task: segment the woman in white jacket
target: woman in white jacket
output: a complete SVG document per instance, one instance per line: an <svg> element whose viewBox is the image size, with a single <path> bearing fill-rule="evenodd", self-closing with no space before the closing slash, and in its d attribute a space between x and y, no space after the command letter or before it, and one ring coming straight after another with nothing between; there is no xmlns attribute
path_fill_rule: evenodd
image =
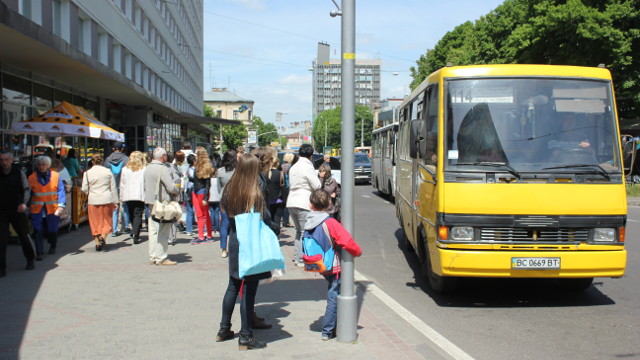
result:
<svg viewBox="0 0 640 360"><path fill-rule="evenodd" d="M289 170L289 180L290 188L286 206L293 221L296 232L294 243L294 261L297 266L303 266L302 255L302 234L305 228L306 217L310 211L310 206L309 199L312 192L321 187L321 183L310 160L314 151L312 144L301 144L299 151L299 159Z"/></svg>
<svg viewBox="0 0 640 360"><path fill-rule="evenodd" d="M122 170L120 184L120 201L125 202L129 210L130 221L132 225L132 230L131 234L134 244L139 244L140 232L142 221L142 216L145 207L144 172L146 165L146 156L139 151L135 151L130 154L129 160L125 168Z"/></svg>
<svg viewBox="0 0 640 360"><path fill-rule="evenodd" d="M115 206L118 201L118 195L113 174L110 170L102 166L104 160L102 154L93 154L92 159L93 167L84 173L81 191L88 195L88 215L91 231L94 239L96 251L106 250L106 237L112 230L112 216Z"/></svg>

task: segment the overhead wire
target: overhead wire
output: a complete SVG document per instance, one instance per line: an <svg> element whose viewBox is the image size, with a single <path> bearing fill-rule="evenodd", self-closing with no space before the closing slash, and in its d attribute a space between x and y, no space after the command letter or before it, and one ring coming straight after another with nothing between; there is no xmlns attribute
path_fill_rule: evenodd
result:
<svg viewBox="0 0 640 360"><path fill-rule="evenodd" d="M265 28L274 31L280 32L299 37L316 41L321 41L316 38L306 35L282 29L249 21L244 19L235 18L227 15L224 15L204 10L204 13L244 23L259 27ZM415 63L415 60L410 60L400 57L393 55L386 54L378 52L374 52L377 54L382 55L385 57L406 61L411 63ZM356 47L356 50L373 53L369 50ZM338 46L338 44L334 42L325 42L334 46Z"/></svg>

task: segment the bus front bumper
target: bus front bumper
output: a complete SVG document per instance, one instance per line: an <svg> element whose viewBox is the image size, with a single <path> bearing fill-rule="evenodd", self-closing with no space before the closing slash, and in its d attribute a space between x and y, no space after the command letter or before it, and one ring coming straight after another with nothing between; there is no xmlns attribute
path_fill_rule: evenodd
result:
<svg viewBox="0 0 640 360"><path fill-rule="evenodd" d="M599 277L622 277L625 271L627 254L626 250L594 251L538 251L534 252L520 251L482 251L446 249L438 248L439 257L441 266L437 266L437 259L434 259L434 271L440 276L471 277L503 277L526 278L576 278ZM534 268L518 269L517 266L538 265L541 264L549 268L544 269Z"/></svg>

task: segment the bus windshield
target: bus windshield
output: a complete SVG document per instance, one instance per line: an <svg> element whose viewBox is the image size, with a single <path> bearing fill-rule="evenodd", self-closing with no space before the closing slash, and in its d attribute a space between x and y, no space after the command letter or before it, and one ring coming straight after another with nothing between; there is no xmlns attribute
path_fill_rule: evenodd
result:
<svg viewBox="0 0 640 360"><path fill-rule="evenodd" d="M449 171L478 171L495 172L496 165L521 173L549 173L561 171L583 171L587 167L593 167L600 173L620 173L621 167L610 81L591 79L525 77L518 78L450 79L445 82L445 169Z"/></svg>

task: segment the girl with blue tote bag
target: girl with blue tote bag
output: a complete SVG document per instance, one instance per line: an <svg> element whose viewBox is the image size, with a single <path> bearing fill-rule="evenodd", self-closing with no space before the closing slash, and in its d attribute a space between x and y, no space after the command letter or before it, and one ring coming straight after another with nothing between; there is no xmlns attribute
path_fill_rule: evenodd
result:
<svg viewBox="0 0 640 360"><path fill-rule="evenodd" d="M221 208L228 215L230 224L229 231L228 251L229 267L229 282L223 300L220 328L216 337L216 342L233 339L234 333L231 329L231 320L237 297L241 293L241 324L239 341L239 350L243 350L264 348L266 344L256 341L251 330L254 324L252 317L259 280L271 277L270 271L284 265L283 260L281 266L276 260L267 266L261 268L257 267L249 270L243 265L243 276L240 275L240 264L247 261L243 247L246 239L254 247L249 253L260 252L264 249L273 249L273 242L277 242L277 237L272 237L279 234L279 226L271 222L270 218L265 216L266 203L258 184L259 162L258 158L250 154L245 154L240 158L233 177L229 181L224 188L221 200ZM243 223L243 229L250 224L254 229L251 233L239 231L241 227L238 222ZM280 251L279 256L283 257Z"/></svg>

